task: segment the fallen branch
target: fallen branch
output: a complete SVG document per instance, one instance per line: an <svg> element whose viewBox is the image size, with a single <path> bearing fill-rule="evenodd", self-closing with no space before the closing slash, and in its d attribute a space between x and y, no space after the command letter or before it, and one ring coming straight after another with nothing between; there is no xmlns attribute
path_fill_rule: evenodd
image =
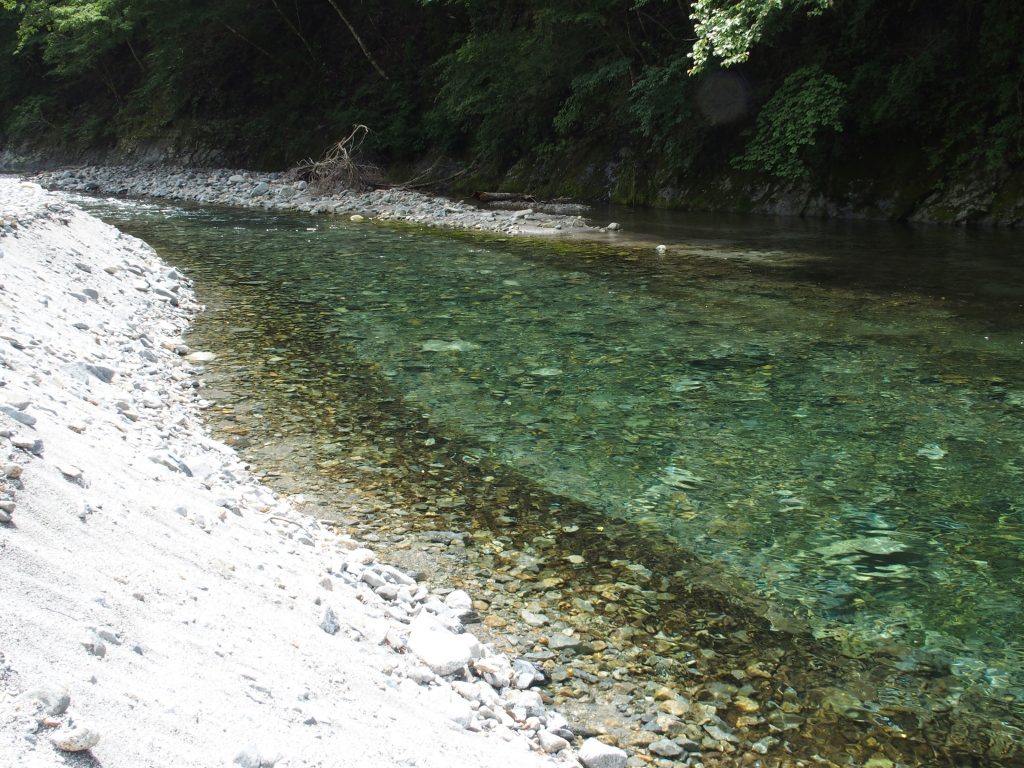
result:
<svg viewBox="0 0 1024 768"><path fill-rule="evenodd" d="M396 185L403 189L416 189L430 187L435 187L439 185L453 180L468 173L471 169L466 168L443 178L422 180L424 173L408 182Z"/></svg>
<svg viewBox="0 0 1024 768"><path fill-rule="evenodd" d="M355 159L369 131L366 125L355 125L350 135L333 144L318 161L310 158L300 163L290 171L292 175L306 180L315 193L328 194L343 190L362 191L369 186L378 185L384 176L381 169L371 164L359 163Z"/></svg>
<svg viewBox="0 0 1024 768"><path fill-rule="evenodd" d="M479 191L474 193L473 197L482 202L486 203L493 202L536 202L535 196L523 193L497 192L487 192Z"/></svg>

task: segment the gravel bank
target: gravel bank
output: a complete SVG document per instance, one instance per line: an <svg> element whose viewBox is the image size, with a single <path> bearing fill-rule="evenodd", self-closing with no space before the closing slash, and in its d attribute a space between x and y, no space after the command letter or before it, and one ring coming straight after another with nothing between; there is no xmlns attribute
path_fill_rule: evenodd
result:
<svg viewBox="0 0 1024 768"><path fill-rule="evenodd" d="M472 599L458 589L441 598L421 579L388 565L377 554L323 526L256 482L232 449L209 438L200 418L202 404L195 393L208 354L186 348L180 338L197 307L188 281L139 240L126 236L37 186L0 177L0 631L0 766L102 765L106 768L149 766L354 766L623 766L628 756L591 738L580 745L563 717L547 709L536 686L541 677L529 662L496 653L461 626Z"/></svg>
<svg viewBox="0 0 1024 768"><path fill-rule="evenodd" d="M581 216L546 213L527 208L515 211L483 209L454 200L401 189L346 192L325 196L317 195L302 181L289 180L284 173L263 173L226 169L189 169L140 166L90 167L39 173L32 178L44 187L69 191L159 198L208 204L253 207L270 210L290 210L360 216L364 218L405 222L427 226L518 235L548 235L593 234L605 231L588 225Z"/></svg>

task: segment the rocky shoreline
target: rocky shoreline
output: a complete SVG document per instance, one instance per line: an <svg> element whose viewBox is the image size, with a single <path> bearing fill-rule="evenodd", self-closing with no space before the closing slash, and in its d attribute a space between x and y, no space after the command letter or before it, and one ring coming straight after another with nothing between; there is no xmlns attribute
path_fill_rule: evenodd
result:
<svg viewBox="0 0 1024 768"><path fill-rule="evenodd" d="M484 766L495 765L623 768L628 754L596 739L580 739L563 716L547 708L536 687L545 677L529 660L508 657L464 630L474 600L462 590L432 590L422 577L389 565L378 554L296 510L296 505L260 484L231 448L208 437L198 390L209 353L190 350L180 338L198 307L188 280L140 241L122 234L38 186L0 178L0 561L4 564L0 590L6 620L0 624L0 763L37 766L64 765L70 752L92 755L79 765L306 766L330 764L334 754L344 754L348 765Z"/></svg>
<svg viewBox="0 0 1024 768"><path fill-rule="evenodd" d="M349 215L359 221L365 219L400 222L423 226L513 235L547 236L593 234L616 230L617 224L599 228L591 226L580 215L548 212L529 207L516 210L489 209L450 199L399 188L358 192L347 191L326 195L316 194L305 181L291 179L287 173L261 173L241 170L169 168L125 165L108 167L94 166L38 173L32 178L44 187L74 192L167 199L210 205L242 206L270 210L297 211L318 214Z"/></svg>

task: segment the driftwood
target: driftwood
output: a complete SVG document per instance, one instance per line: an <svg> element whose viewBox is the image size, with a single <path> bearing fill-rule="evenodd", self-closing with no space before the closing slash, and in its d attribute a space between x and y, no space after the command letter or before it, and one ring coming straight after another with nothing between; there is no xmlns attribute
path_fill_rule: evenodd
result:
<svg viewBox="0 0 1024 768"><path fill-rule="evenodd" d="M493 202L520 202L531 203L536 202L536 198L531 195L523 193L497 192L486 192L480 191L474 193L473 197L482 202L486 203Z"/></svg>
<svg viewBox="0 0 1024 768"><path fill-rule="evenodd" d="M538 200L535 196L524 193L490 192L477 192L472 196L482 203L487 204L493 203L496 208L514 208L519 205L528 204L533 211L561 215L580 214L590 210L590 206L569 198L561 197L548 200Z"/></svg>
<svg viewBox="0 0 1024 768"><path fill-rule="evenodd" d="M368 163L357 162L356 158L369 130L365 125L356 125L348 136L332 145L320 160L307 159L289 171L292 177L305 179L314 191L320 194L329 194L343 190L362 191L369 187L383 185L383 173L379 167Z"/></svg>

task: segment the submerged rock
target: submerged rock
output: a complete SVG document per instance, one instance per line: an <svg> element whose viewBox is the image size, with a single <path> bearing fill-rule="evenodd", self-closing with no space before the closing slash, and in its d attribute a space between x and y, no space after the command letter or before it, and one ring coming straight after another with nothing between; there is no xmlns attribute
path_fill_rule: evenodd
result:
<svg viewBox="0 0 1024 768"><path fill-rule="evenodd" d="M448 341L432 339L425 342L421 345L421 350L428 352L462 352L475 350L480 348L480 345L472 342L456 339L452 341Z"/></svg>

